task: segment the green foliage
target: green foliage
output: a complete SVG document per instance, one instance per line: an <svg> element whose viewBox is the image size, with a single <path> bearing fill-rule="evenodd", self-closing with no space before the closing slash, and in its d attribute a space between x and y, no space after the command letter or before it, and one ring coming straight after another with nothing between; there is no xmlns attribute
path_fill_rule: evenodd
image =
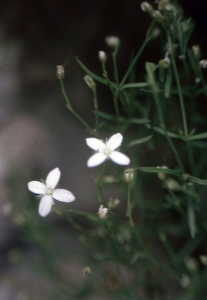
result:
<svg viewBox="0 0 207 300"><path fill-rule="evenodd" d="M92 291L94 280L96 290L104 290L109 299L167 299L166 295L171 293L171 286L174 286L174 299L203 299L200 288L206 294L206 287L203 283L207 278L206 266L200 258L206 255L207 213L206 206L207 175L206 166L206 145L207 132L199 131L207 121L206 113L198 109L197 96L202 97L206 100L207 87L198 58L189 46L189 42L194 25L191 19L184 18L180 7L168 0L159 0L157 10L149 6L147 11L153 20L144 42L132 60L121 81L118 69L118 46L112 49L111 58L114 70L108 79L107 62L102 63L102 75L93 73L77 57L76 59L81 68L96 82L103 85L111 91L111 101L114 106L114 111L99 111L98 106L98 98L96 92L98 85L94 85L93 92L95 121L93 126L87 124L72 108L64 89L63 79L60 79L61 87L69 109L82 123L89 133L101 138L107 130L109 135L119 132L124 135L124 149L131 158L131 166L135 173L132 182L126 183L123 178L123 168L114 166L111 161L104 167L96 181L99 201L108 209L107 217L102 220L97 216L83 212L64 210L60 213L81 233L81 240L89 250L89 262L94 276L91 284L87 283L77 294L76 299L82 299ZM143 60L138 61L146 47L160 49L160 58L158 62L145 62L146 73L142 74L141 82L137 82L136 74L140 65L144 65ZM104 192L112 186L121 189L122 201L120 206L105 199ZM71 212L85 217L90 223L90 229L86 231L70 217ZM155 29L159 27L160 35L154 39ZM129 274L130 280L125 280L125 274Z"/></svg>

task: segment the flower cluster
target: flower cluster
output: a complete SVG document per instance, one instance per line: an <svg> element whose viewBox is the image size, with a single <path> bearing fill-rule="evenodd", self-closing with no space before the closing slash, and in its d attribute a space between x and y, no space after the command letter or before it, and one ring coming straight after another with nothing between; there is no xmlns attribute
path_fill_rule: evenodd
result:
<svg viewBox="0 0 207 300"><path fill-rule="evenodd" d="M70 202L75 200L74 195L70 191L63 189L55 189L59 181L61 174L59 168L56 168L50 172L47 177L45 183L37 181L32 181L28 183L28 189L32 192L36 194L41 198L39 206L39 214L43 217L47 216L50 212L53 204L55 204L54 199L63 202ZM116 163L122 165L127 165L130 163L130 159L125 155L117 151L113 151L121 145L123 137L120 133L114 135L105 143L95 138L87 138L86 141L87 145L98 152L91 157L89 159L87 163L87 167L92 167L100 164L109 158Z"/></svg>

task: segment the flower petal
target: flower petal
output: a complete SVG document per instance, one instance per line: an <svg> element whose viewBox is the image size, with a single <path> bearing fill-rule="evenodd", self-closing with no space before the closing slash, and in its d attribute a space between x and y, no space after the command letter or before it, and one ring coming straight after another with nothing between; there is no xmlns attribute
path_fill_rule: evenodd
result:
<svg viewBox="0 0 207 300"><path fill-rule="evenodd" d="M28 189L32 192L36 194L43 195L45 194L46 189L46 185L44 183L37 181L32 181L28 183Z"/></svg>
<svg viewBox="0 0 207 300"><path fill-rule="evenodd" d="M110 138L106 143L106 147L110 149L112 151L116 149L121 145L123 138L123 136L119 133L118 133L114 135L110 137Z"/></svg>
<svg viewBox="0 0 207 300"><path fill-rule="evenodd" d="M73 194L69 191L64 189L55 189L53 192L52 197L57 200L59 201L66 202L70 202L75 200L75 198Z"/></svg>
<svg viewBox="0 0 207 300"><path fill-rule="evenodd" d="M104 162L107 157L107 155L103 153L97 153L93 155L88 159L87 164L88 167L93 167L99 165L103 162Z"/></svg>
<svg viewBox="0 0 207 300"><path fill-rule="evenodd" d="M59 168L55 168L54 170L50 171L46 179L46 184L47 188L49 188L54 189L58 183L60 178L61 173L60 172Z"/></svg>
<svg viewBox="0 0 207 300"><path fill-rule="evenodd" d="M40 215L40 216L44 217L50 213L52 207L53 201L51 196L47 195L46 195L42 197L40 201L38 211Z"/></svg>
<svg viewBox="0 0 207 300"><path fill-rule="evenodd" d="M94 150L100 152L102 152L106 147L105 143L102 142L102 141L95 138L87 138L86 141L87 145Z"/></svg>
<svg viewBox="0 0 207 300"><path fill-rule="evenodd" d="M125 155L117 151L113 151L109 156L115 163L122 165L128 165L130 163L130 159Z"/></svg>

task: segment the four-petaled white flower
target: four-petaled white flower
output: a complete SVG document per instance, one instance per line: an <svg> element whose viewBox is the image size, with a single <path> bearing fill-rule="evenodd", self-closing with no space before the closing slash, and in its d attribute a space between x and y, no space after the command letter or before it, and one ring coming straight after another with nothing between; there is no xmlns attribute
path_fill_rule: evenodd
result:
<svg viewBox="0 0 207 300"><path fill-rule="evenodd" d="M101 205L99 209L98 214L101 219L105 219L108 211L108 209L103 207L103 205Z"/></svg>
<svg viewBox="0 0 207 300"><path fill-rule="evenodd" d="M87 164L88 167L93 167L98 165L102 163L108 158L109 158L116 163L122 165L127 165L130 163L130 159L125 155L117 151L113 151L116 149L121 145L123 138L123 136L119 133L117 133L110 137L105 143L102 141L95 138L87 138L86 141L87 145L94 150L98 151L88 159Z"/></svg>
<svg viewBox="0 0 207 300"><path fill-rule="evenodd" d="M28 189L32 192L41 196L41 198L39 206L39 214L43 217L44 217L50 213L51 209L54 204L54 199L59 201L66 202L70 202L75 200L75 198L73 194L69 191L64 189L55 189L59 181L61 173L60 172L59 168L56 168L50 172L49 173L46 179L45 183L37 181L32 181L28 183Z"/></svg>

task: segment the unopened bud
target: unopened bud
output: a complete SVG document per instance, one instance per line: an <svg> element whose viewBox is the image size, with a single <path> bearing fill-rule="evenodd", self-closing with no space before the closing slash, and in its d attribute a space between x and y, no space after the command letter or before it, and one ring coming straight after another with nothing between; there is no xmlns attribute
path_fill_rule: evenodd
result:
<svg viewBox="0 0 207 300"><path fill-rule="evenodd" d="M201 60L199 63L202 68L206 68L207 66L207 60Z"/></svg>
<svg viewBox="0 0 207 300"><path fill-rule="evenodd" d="M165 58L159 61L159 67L163 69L167 69L168 68L170 64L170 60L169 57L165 57Z"/></svg>
<svg viewBox="0 0 207 300"><path fill-rule="evenodd" d="M134 177L134 169L130 168L127 168L126 170L125 168L124 175L125 180L127 183L131 183L133 181Z"/></svg>
<svg viewBox="0 0 207 300"><path fill-rule="evenodd" d="M200 255L199 257L202 264L206 266L207 266L207 256L205 255Z"/></svg>
<svg viewBox="0 0 207 300"><path fill-rule="evenodd" d="M83 276L91 274L91 268L89 266L85 266L87 267L84 267L83 272Z"/></svg>
<svg viewBox="0 0 207 300"><path fill-rule="evenodd" d="M166 182L167 187L171 190L174 190L175 191L180 189L180 184L178 182L171 178L169 178Z"/></svg>
<svg viewBox="0 0 207 300"><path fill-rule="evenodd" d="M141 9L146 12L151 13L152 13L153 9L152 5L151 4L147 2L143 2L142 4L141 2Z"/></svg>
<svg viewBox="0 0 207 300"><path fill-rule="evenodd" d="M180 282L181 286L184 288L188 287L190 284L190 279L188 275L187 274L183 274L181 279Z"/></svg>
<svg viewBox="0 0 207 300"><path fill-rule="evenodd" d="M160 34L160 29L157 27L155 27L152 32L151 38L152 37L154 39L158 37Z"/></svg>
<svg viewBox="0 0 207 300"><path fill-rule="evenodd" d="M85 81L89 87L89 88L94 89L96 85L94 81L89 75L85 75L84 78Z"/></svg>
<svg viewBox="0 0 207 300"><path fill-rule="evenodd" d="M169 0L161 0L160 2L159 0L158 9L161 10L171 11L175 8L174 7L170 2Z"/></svg>
<svg viewBox="0 0 207 300"><path fill-rule="evenodd" d="M189 174L186 173L182 175L183 179L186 180L189 178Z"/></svg>
<svg viewBox="0 0 207 300"><path fill-rule="evenodd" d="M166 19L165 18L160 11L156 10L155 9L152 13L152 17L158 22L162 22Z"/></svg>
<svg viewBox="0 0 207 300"><path fill-rule="evenodd" d="M190 258L188 258L185 260L185 264L188 269L193 272L197 270L197 264L195 260L196 259Z"/></svg>
<svg viewBox="0 0 207 300"><path fill-rule="evenodd" d="M56 67L56 74L58 79L60 80L64 79L64 67L61 65L60 65Z"/></svg>
<svg viewBox="0 0 207 300"><path fill-rule="evenodd" d="M166 174L163 172L159 172L158 174L157 172L157 176L160 180L164 180L166 178ZM159 166L156 168L168 169L167 166L165 166L159 167Z"/></svg>
<svg viewBox="0 0 207 300"><path fill-rule="evenodd" d="M192 45L192 50L193 54L196 59L200 59L201 52L200 54L200 49L199 45L194 45L193 47Z"/></svg>
<svg viewBox="0 0 207 300"><path fill-rule="evenodd" d="M107 56L105 52L103 51L99 51L98 54L99 60L102 62L106 62L107 58Z"/></svg>
<svg viewBox="0 0 207 300"><path fill-rule="evenodd" d="M120 43L120 41L118 37L114 36L107 36L105 39L106 44L110 47L114 47L113 48L117 47Z"/></svg>
<svg viewBox="0 0 207 300"><path fill-rule="evenodd" d="M195 79L195 83L198 84L201 80L201 78L200 77L196 77Z"/></svg>
<svg viewBox="0 0 207 300"><path fill-rule="evenodd" d="M181 28L183 32L186 32L190 29L191 25L191 23L190 25L188 20L186 20L181 23Z"/></svg>

